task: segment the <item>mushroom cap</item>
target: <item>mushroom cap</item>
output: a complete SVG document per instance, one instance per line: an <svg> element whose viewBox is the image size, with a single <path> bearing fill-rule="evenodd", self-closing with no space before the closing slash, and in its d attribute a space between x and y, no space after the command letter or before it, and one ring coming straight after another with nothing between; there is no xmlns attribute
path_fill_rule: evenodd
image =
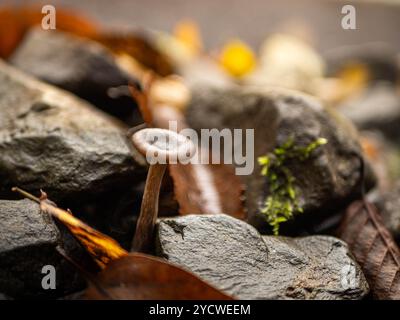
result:
<svg viewBox="0 0 400 320"><path fill-rule="evenodd" d="M185 136L171 130L156 128L147 128L135 132L132 136L132 140L133 144L140 153L145 156L147 160L150 164L159 163L172 163L187 162L196 153L196 148L192 141Z"/></svg>

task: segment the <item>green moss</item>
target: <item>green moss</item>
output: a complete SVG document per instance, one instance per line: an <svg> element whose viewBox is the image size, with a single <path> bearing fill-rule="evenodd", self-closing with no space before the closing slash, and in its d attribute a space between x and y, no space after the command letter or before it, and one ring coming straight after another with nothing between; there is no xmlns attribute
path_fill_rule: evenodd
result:
<svg viewBox="0 0 400 320"><path fill-rule="evenodd" d="M283 144L277 147L271 152L264 156L259 157L258 161L261 166L261 175L266 176L269 190L267 198L265 199L264 206L261 211L272 228L274 235L278 235L280 224L285 222L293 218L295 214L302 213L304 209L299 205L298 198L298 191L296 185L296 180L290 170L287 166L289 161L304 161L309 158L313 151L320 146L327 143L326 138L319 138L306 146L299 146L295 144L293 137L291 137Z"/></svg>

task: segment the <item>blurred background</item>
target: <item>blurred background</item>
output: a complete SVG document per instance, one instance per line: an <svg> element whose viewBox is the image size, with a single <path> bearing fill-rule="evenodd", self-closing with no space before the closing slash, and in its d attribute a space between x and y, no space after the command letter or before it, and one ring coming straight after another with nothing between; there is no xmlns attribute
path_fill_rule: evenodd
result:
<svg viewBox="0 0 400 320"><path fill-rule="evenodd" d="M10 187L19 186L33 193L43 188L61 208L70 208L83 221L114 238L125 248L130 247L142 201L147 170L144 162L123 140L128 129L146 123L154 127L168 128L170 121L176 121L180 128L255 129L254 173L239 180L231 166L206 166L196 171L191 167L170 169L161 187L159 216L193 213L224 213L243 218L264 234L277 233L276 225L291 220L282 229L281 235L334 234L342 219L344 210L351 201L360 197L360 184L365 182L370 200L379 206L387 228L400 244L400 83L400 1L278 0L46 0L42 1L0 0L0 201L17 199ZM0 233L7 245L0 248L0 291L13 297L39 296L43 293L31 266L48 264L48 254L43 250L42 231L47 224L38 224L35 238L25 228L29 210L9 210L9 203L4 203L5 223L0 223ZM268 177L268 164L276 148L297 148L298 144L303 153L299 159L287 156L289 171L280 169ZM83 285L71 286L70 271L66 271L54 296L59 297L82 289ZM355 9L356 29L343 29L343 7L350 4ZM42 8L52 4L56 10L56 28L46 28ZM18 69L62 90L51 100L53 89L19 75ZM27 271L22 287L16 287L13 275L17 264ZM29 248L37 244L37 256L21 254L19 250ZM310 161L305 161L314 148L327 143ZM365 179L360 164L361 156L367 159ZM350 224L348 234L362 229L357 223ZM61 270L65 261L52 251ZM12 240L17 237L26 241L17 247ZM370 277L377 280L376 269L373 265ZM298 284L289 286L287 292L292 292ZM322 104L307 96L302 93L316 97ZM283 181L277 190L276 179ZM380 257L374 250L370 256Z"/></svg>
<svg viewBox="0 0 400 320"><path fill-rule="evenodd" d="M97 20L106 26L122 28L147 28L156 30L171 31L177 22L188 18L197 23L202 34L205 45L207 49L219 47L230 38L237 37L243 39L252 46L257 48L269 33L279 32L306 33L312 40L315 47L323 54L330 49L342 45L380 41L392 43L399 50L400 44L398 30L400 30L400 4L399 0L381 1L297 0L254 0L250 1L236 0L226 0L222 1L206 0L199 1L191 0L85 0L47 0L43 1L11 0L0 0L0 5L34 5L51 4L64 8L75 9L91 18ZM341 25L341 8L346 4L354 4L357 11L357 30L342 30Z"/></svg>

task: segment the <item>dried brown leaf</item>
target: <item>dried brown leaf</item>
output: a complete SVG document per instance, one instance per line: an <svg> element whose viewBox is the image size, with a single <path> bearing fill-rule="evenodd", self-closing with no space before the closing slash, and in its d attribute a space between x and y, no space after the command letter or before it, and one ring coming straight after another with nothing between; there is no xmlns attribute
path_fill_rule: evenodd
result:
<svg viewBox="0 0 400 320"><path fill-rule="evenodd" d="M235 175L234 168L231 166L220 164L211 164L205 165L201 164L183 165L178 164L169 166L169 171L174 183L174 188L175 196L179 204L179 211L181 215L190 214L214 214L225 213L230 215L239 219L244 219L245 215L242 205L242 187L239 178Z"/></svg>
<svg viewBox="0 0 400 320"><path fill-rule="evenodd" d="M5 58L9 57L20 42L28 30L32 27L40 25L44 16L41 11L42 7L28 6L26 7L8 7L0 8L0 57ZM93 37L98 33L98 28L96 24L87 18L65 10L57 9L57 29L60 30L70 32L83 37Z"/></svg>
<svg viewBox="0 0 400 320"><path fill-rule="evenodd" d="M124 53L136 59L140 64L162 76L166 76L173 73L173 67L169 60L156 49L146 38L146 36L131 32L122 34L114 32L107 32L103 33L100 33L91 39L98 41L111 50L116 53Z"/></svg>
<svg viewBox="0 0 400 320"><path fill-rule="evenodd" d="M347 242L358 263L360 264L363 270L371 289L373 296L378 299L400 299L400 251L392 236L383 224L382 219L378 211L374 205L365 201L355 201L347 210L343 221L339 230L339 235L343 240Z"/></svg>
<svg viewBox="0 0 400 320"><path fill-rule="evenodd" d="M107 47L116 54L123 53L132 57L144 66L163 76L170 75L173 71L173 67L167 58L163 55L150 43L145 35L135 32L103 31L97 23L90 19L74 12L57 8L57 30L65 31L86 38L96 41ZM41 25L44 15L40 6L25 6L21 7L8 7L0 8L0 57L5 58L9 57L23 38L25 34L30 28Z"/></svg>
<svg viewBox="0 0 400 320"><path fill-rule="evenodd" d="M193 274L176 266L171 264L164 260L147 255L138 253L132 253L127 256L110 263L107 268L100 273L94 282L90 285L85 294L85 298L96 300L112 299L131 300L145 300L149 299L162 300L177 300L181 299L190 300L230 300L231 298L208 284Z"/></svg>
<svg viewBox="0 0 400 320"><path fill-rule="evenodd" d="M46 193L42 192L41 197L38 198L27 192L15 186L12 190L19 193L30 200L37 202L40 206L41 211L54 217L63 223L73 235L89 253L94 260L99 266L100 268L104 269L109 262L127 255L129 253L121 247L115 240L92 228L80 220L74 217L71 212L58 208L56 204L48 199Z"/></svg>
<svg viewBox="0 0 400 320"><path fill-rule="evenodd" d="M53 216L62 222L89 253L95 261L102 269L112 261L127 255L129 253L121 247L115 240L92 228L75 217L70 213L57 207L45 200L41 200L40 205L41 210L46 213Z"/></svg>

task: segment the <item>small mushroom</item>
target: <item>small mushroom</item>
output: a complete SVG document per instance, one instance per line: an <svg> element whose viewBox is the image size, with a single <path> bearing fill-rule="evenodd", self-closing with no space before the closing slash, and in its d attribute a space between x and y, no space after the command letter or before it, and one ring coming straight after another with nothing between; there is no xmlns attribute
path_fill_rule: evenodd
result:
<svg viewBox="0 0 400 320"><path fill-rule="evenodd" d="M158 209L159 195L161 184L167 165L170 163L186 162L193 156L196 149L193 143L186 137L170 130L154 128L148 128L135 132L132 136L132 143L141 154L145 156L150 165L147 177L140 213L132 246L132 251L147 252L151 251L152 247L154 227L158 216Z"/></svg>

